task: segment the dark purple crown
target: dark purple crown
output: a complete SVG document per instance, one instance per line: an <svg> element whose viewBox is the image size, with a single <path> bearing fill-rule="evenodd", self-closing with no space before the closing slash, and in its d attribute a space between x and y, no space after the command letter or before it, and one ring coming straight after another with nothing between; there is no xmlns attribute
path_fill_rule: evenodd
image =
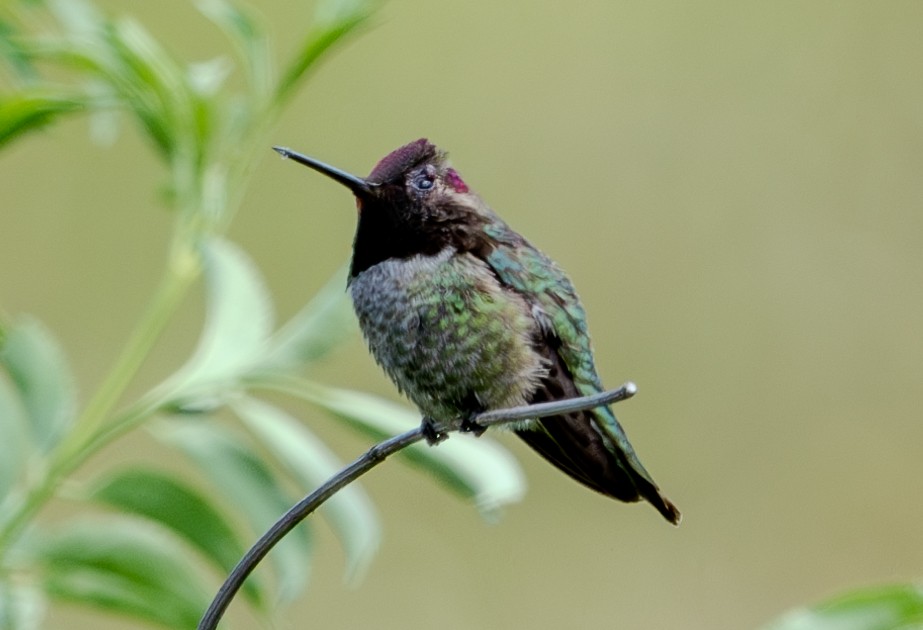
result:
<svg viewBox="0 0 923 630"><path fill-rule="evenodd" d="M439 150L425 138L421 138L395 150L379 161L366 180L375 183L382 183L392 181L408 170L416 166L439 156Z"/></svg>

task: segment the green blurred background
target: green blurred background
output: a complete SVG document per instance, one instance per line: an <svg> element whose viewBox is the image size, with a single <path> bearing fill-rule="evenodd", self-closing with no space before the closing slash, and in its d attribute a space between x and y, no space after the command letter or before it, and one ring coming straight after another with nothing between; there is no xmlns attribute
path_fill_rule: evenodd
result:
<svg viewBox="0 0 923 630"><path fill-rule="evenodd" d="M279 627L582 627L739 629L756 627L788 608L865 584L920 578L923 573L923 424L919 419L923 389L923 40L920 2L525 2L395 0L315 74L271 139L363 174L392 147L424 135L449 151L462 176L508 221L569 271L588 309L600 373L610 386L635 379L641 394L617 410L649 469L686 518L675 530L648 507L618 505L580 487L506 436L530 478L530 493L493 526L421 475L392 462L363 481L383 514L384 540L380 554L357 589L343 585L341 552L323 528L310 590ZM32 312L58 334L88 393L117 353L158 279L171 223L155 191L164 180L159 164L131 128L109 149L87 142L87 120L76 119L16 143L1 155L0 300L7 313ZM251 253L268 279L282 320L304 303L348 257L355 219L352 201L339 186L280 161L268 148L230 236ZM186 3L112 3L109 8L131 11L187 58L207 59L225 48L221 36ZM317 376L328 382L398 397L356 336ZM187 355L200 327L201 303L186 307L143 374L137 392L166 374ZM310 18L310 4L264 5L280 47L295 46ZM346 458L359 453L366 444L313 414L307 421ZM110 457L156 457L142 433ZM70 625L91 616L77 609L60 609L48 627Z"/></svg>

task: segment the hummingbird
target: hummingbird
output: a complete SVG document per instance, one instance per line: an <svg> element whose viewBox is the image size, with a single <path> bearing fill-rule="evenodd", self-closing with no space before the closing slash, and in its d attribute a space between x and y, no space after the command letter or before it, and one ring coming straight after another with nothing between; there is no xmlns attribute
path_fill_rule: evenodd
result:
<svg viewBox="0 0 923 630"><path fill-rule="evenodd" d="M584 308L569 278L554 262L506 224L467 184L448 162L446 154L424 138L398 148L379 161L365 179L292 150L274 146L277 152L342 184L355 195L358 218L347 285L361 329L372 355L397 386L422 411L424 433L431 444L443 437L446 426L480 434L484 429L470 419L482 411L590 395L604 391L594 363ZM575 480L600 493L625 502L648 501L672 524L680 523L680 511L663 494L643 466L611 408L603 407L511 423L512 429L526 444Z"/></svg>

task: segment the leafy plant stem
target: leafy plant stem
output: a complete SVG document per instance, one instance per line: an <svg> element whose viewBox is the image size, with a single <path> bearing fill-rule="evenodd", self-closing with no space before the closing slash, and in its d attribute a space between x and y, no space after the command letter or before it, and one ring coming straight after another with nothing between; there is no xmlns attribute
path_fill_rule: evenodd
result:
<svg viewBox="0 0 923 630"><path fill-rule="evenodd" d="M74 432L58 447L46 472L37 485L33 486L20 507L0 530L0 559L23 528L54 494L63 479L77 468L106 442L99 443L98 436L107 429L103 425L108 415L116 404L171 318L186 291L197 275L198 265L187 259L192 253L183 254L182 248L177 248L162 282L147 310L136 327L119 358L81 415Z"/></svg>
<svg viewBox="0 0 923 630"><path fill-rule="evenodd" d="M85 445L93 441L109 414L120 398L170 320L197 273L194 266L188 263L171 264L152 302L132 334L121 355L77 422L77 429L61 447L59 460L65 462L77 456Z"/></svg>

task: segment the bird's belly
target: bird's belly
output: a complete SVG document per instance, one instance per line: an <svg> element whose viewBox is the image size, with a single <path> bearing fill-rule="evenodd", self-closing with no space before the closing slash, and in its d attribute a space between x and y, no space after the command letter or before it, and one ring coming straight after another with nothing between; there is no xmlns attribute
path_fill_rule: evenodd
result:
<svg viewBox="0 0 923 630"><path fill-rule="evenodd" d="M423 414L448 423L475 411L525 404L546 371L532 346L536 325L525 302L518 294L505 292L480 260L446 250L435 256L419 256L406 260L389 260L369 268L351 281L350 291L361 328L374 357L400 389L418 406Z"/></svg>

